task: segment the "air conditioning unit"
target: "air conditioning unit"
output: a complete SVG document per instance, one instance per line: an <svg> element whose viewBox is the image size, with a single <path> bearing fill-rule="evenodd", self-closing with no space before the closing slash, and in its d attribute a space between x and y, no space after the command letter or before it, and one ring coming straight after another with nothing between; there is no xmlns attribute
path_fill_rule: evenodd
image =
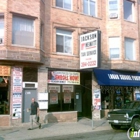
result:
<svg viewBox="0 0 140 140"><path fill-rule="evenodd" d="M118 14L116 13L110 13L109 17L111 18L109 19L113 19L118 18Z"/></svg>
<svg viewBox="0 0 140 140"><path fill-rule="evenodd" d="M0 38L0 44L3 44L3 38Z"/></svg>

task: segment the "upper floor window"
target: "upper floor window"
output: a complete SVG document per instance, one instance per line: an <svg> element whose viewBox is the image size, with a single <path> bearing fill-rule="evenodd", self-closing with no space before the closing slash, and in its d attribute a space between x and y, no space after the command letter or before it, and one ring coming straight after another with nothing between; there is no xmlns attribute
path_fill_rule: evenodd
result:
<svg viewBox="0 0 140 140"><path fill-rule="evenodd" d="M72 32L70 31L57 29L56 32L56 52L58 52L72 54Z"/></svg>
<svg viewBox="0 0 140 140"><path fill-rule="evenodd" d="M118 18L118 0L109 0L109 17L112 18Z"/></svg>
<svg viewBox="0 0 140 140"><path fill-rule="evenodd" d="M96 0L83 0L83 13L88 15L93 16L95 17L96 15Z"/></svg>
<svg viewBox="0 0 140 140"><path fill-rule="evenodd" d="M134 20L133 17L134 19L133 14L133 9L134 3L128 0L124 0L124 19L130 21L134 21Z"/></svg>
<svg viewBox="0 0 140 140"><path fill-rule="evenodd" d="M0 16L0 44L3 44L4 36L4 17L2 16Z"/></svg>
<svg viewBox="0 0 140 140"><path fill-rule="evenodd" d="M110 37L109 40L109 47L110 59L116 59L120 58L120 37Z"/></svg>
<svg viewBox="0 0 140 140"><path fill-rule="evenodd" d="M125 59L128 60L135 60L135 54L134 41L136 40L129 38L125 38Z"/></svg>
<svg viewBox="0 0 140 140"><path fill-rule="evenodd" d="M34 46L34 20L32 19L20 17L14 16L13 19L12 35L12 44L14 44L26 46Z"/></svg>
<svg viewBox="0 0 140 140"><path fill-rule="evenodd" d="M72 9L72 5L71 7L72 3L72 0L56 0L56 6L59 7L70 10Z"/></svg>

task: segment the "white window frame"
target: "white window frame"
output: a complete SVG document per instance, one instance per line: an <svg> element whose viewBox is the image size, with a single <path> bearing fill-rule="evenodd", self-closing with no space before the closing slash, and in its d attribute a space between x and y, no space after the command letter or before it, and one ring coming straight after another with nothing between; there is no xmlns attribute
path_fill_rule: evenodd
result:
<svg viewBox="0 0 140 140"><path fill-rule="evenodd" d="M97 17L97 0L87 0L88 2L88 13L85 13L84 10L84 1L86 0L83 0L83 13L90 16ZM96 2L95 3L95 16L93 15L91 15L90 10L90 1Z"/></svg>
<svg viewBox="0 0 140 140"><path fill-rule="evenodd" d="M108 0L108 4L109 16L110 19L114 19L115 18L116 19L117 18L118 20L119 16L119 9L118 11L119 7L119 0ZM117 2L117 9L112 9L114 8L110 9L110 6L111 8L110 2L112 2L115 1ZM113 5L113 4L112 3L112 5Z"/></svg>
<svg viewBox="0 0 140 140"><path fill-rule="evenodd" d="M64 49L65 46L64 46L64 43L65 43L63 39L63 52L57 52L57 48L56 48L56 53L67 54L67 55L73 55L73 35L72 35L72 32L70 31L69 32L71 32L71 35L68 35L68 34L64 34L57 31L68 31L68 30L64 30L64 29L56 29L56 40L57 40L57 35L63 36L63 37L71 37L71 53L66 53L66 52L64 52L65 49ZM57 47L57 44L56 44L56 47ZM57 42L56 43L57 43Z"/></svg>
<svg viewBox="0 0 140 140"><path fill-rule="evenodd" d="M124 41L125 55L125 60L135 61L136 59L136 54L135 56L136 51L135 44L135 39L130 38L126 37L125 37ZM129 38L132 42L133 40L133 45L131 46L133 50L128 49L126 45L126 40L128 40ZM132 56L133 58L134 59L130 59L128 55L127 57L126 54L127 52L125 51L130 50L132 52L130 53L134 56Z"/></svg>
<svg viewBox="0 0 140 140"><path fill-rule="evenodd" d="M134 22L134 2L128 0L124 0L123 3L124 6L124 4L125 2L133 4L132 5L132 13L131 18L130 16L127 20L125 17L125 7L123 6L123 7L124 13L123 11L124 15L124 20L132 22Z"/></svg>
<svg viewBox="0 0 140 140"><path fill-rule="evenodd" d="M3 31L0 31L2 33L2 35L0 34L0 45L3 45L4 44L4 16L2 15L2 16L0 15L0 25L2 23L3 24ZM3 33L2 33L3 32Z"/></svg>
<svg viewBox="0 0 140 140"><path fill-rule="evenodd" d="M55 3L56 7L62 8L63 9L72 11L72 9L73 5L72 7L73 3L73 0L70 0L71 6L71 8L69 9L65 8L64 5L64 1L66 0L62 0L63 2L63 7L57 6L56 3L57 0L55 0Z"/></svg>
<svg viewBox="0 0 140 140"><path fill-rule="evenodd" d="M120 43L121 45L121 41L120 37L116 36L117 37L109 37L109 57L111 60L114 59L120 59L120 53L121 55L120 45L121 47ZM111 49L118 49L118 54L114 54L117 55L119 56L114 58L111 57L112 53L111 55Z"/></svg>
<svg viewBox="0 0 140 140"><path fill-rule="evenodd" d="M12 45L15 46L21 47L34 48L35 46L35 23L34 22L35 20L31 18L25 17L24 17L20 16L22 17L18 16L13 16L13 20L12 33ZM19 44L13 43L13 36L14 22L14 17L16 18L20 18L32 20L33 22L33 34L34 32L33 41L33 45L31 45ZM21 29L21 31L25 31L23 30ZM22 26L19 27L22 28ZM25 27L24 26L24 28L25 28Z"/></svg>

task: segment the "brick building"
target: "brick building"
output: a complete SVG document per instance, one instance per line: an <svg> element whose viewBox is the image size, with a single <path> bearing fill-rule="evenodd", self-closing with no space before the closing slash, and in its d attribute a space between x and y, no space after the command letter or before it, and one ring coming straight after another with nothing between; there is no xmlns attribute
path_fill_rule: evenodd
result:
<svg viewBox="0 0 140 140"><path fill-rule="evenodd" d="M109 109L120 108L125 102L125 97L129 98L130 100L139 99L139 79L140 63L139 46L139 0L91 0L70 0L66 1L62 0L0 0L0 104L0 126L7 125L12 125L29 121L29 112L26 111L30 104L30 98L35 97L40 105L40 114L41 120L45 122L48 118L48 122L65 121L77 121L78 116L83 117L90 117L99 118L104 117ZM98 63L96 68L91 64L88 66L87 62L82 63L83 59L81 48L81 37L86 36L85 41L89 50L92 49L92 43L89 43L89 36L91 36L95 36L97 50L93 49L96 54L97 57L95 59ZM91 112L91 105L95 107L94 113ZM92 59L95 55L94 53L90 53ZM84 64L84 68L80 68L81 64ZM90 58L87 56L86 62Z"/></svg>

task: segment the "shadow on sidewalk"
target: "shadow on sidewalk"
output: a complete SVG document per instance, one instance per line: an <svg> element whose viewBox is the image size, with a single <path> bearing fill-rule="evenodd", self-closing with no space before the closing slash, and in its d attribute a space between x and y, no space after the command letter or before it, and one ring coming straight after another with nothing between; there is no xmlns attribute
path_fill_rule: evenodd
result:
<svg viewBox="0 0 140 140"><path fill-rule="evenodd" d="M46 115L44 121L45 124L42 124L42 129L46 128L47 126L47 128L50 127L55 124L59 122L58 121L56 117L51 113L50 113ZM46 125L46 123L47 123L47 124Z"/></svg>

